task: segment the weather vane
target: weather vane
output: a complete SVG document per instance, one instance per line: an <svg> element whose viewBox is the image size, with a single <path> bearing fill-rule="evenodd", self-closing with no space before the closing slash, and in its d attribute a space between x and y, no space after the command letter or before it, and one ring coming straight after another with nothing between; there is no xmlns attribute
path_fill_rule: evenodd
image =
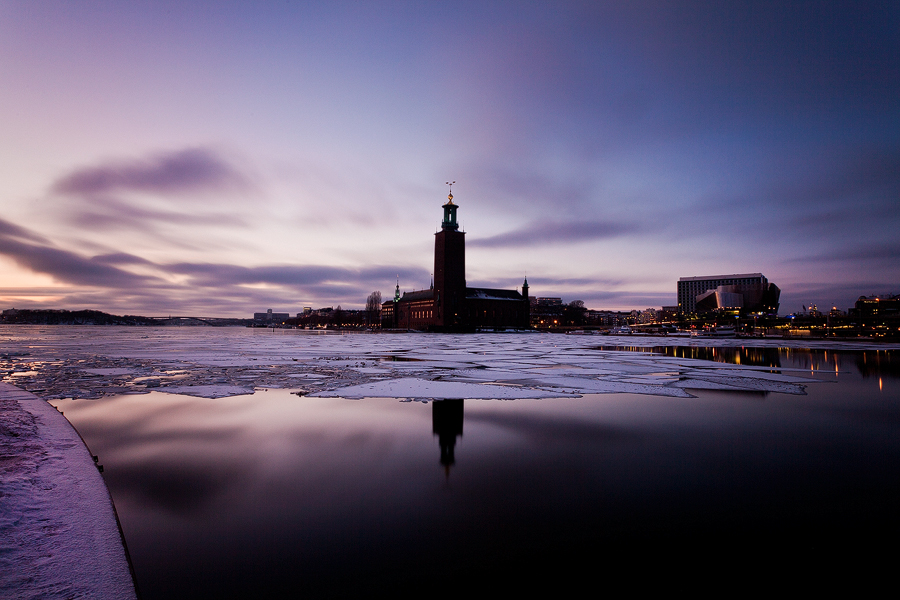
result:
<svg viewBox="0 0 900 600"><path fill-rule="evenodd" d="M449 182L451 181L448 181L444 183L449 186L450 186L450 189L448 197L449 202L452 204L453 195L452 194L452 185L456 183L455 181Z"/></svg>

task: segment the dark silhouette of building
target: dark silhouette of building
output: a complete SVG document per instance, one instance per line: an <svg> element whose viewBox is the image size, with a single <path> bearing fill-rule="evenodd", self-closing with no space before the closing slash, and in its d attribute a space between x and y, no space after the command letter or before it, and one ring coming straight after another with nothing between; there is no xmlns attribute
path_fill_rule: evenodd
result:
<svg viewBox="0 0 900 600"><path fill-rule="evenodd" d="M435 234L434 269L434 279L430 289L406 292L401 297L398 282L393 300L382 304L382 327L435 331L472 331L479 329L528 328L530 324L527 278L523 281L522 291L467 287L465 276L465 232L460 231L457 221L457 207L451 193L443 207L443 218L440 231Z"/></svg>
<svg viewBox="0 0 900 600"><path fill-rule="evenodd" d="M892 295L872 296L860 296L851 312L854 316L871 317L896 317L900 316L900 296Z"/></svg>

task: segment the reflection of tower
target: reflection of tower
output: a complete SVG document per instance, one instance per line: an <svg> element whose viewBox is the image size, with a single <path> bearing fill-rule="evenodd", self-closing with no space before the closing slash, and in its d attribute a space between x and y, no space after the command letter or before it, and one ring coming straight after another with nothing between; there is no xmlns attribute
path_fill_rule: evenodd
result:
<svg viewBox="0 0 900 600"><path fill-rule="evenodd" d="M438 435L441 456L440 461L449 476L449 467L455 463L454 450L457 436L462 436L463 428L464 401L460 399L448 399L432 401L433 433Z"/></svg>
<svg viewBox="0 0 900 600"><path fill-rule="evenodd" d="M457 206L453 202L452 192L448 197L448 202L443 206L444 214L441 229L435 236L434 299L435 320L436 328L444 330L451 329L460 323L466 291L465 272L465 233L460 231L457 221Z"/></svg>

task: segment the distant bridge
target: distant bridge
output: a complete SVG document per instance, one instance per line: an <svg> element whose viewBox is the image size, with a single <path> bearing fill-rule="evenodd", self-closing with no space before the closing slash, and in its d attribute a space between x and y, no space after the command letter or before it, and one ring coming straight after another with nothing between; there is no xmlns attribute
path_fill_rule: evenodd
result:
<svg viewBox="0 0 900 600"><path fill-rule="evenodd" d="M206 325L211 326L229 324L243 324L252 322L252 319L229 318L206 317L184 316L152 316L147 318L162 324L173 325Z"/></svg>

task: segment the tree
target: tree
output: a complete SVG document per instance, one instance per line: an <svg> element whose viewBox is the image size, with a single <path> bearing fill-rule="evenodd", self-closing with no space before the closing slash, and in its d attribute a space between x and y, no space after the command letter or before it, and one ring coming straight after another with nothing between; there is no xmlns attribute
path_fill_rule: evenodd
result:
<svg viewBox="0 0 900 600"><path fill-rule="evenodd" d="M563 320L564 324L569 325L580 326L584 325L586 310L583 300L575 300L566 305L563 311Z"/></svg>
<svg viewBox="0 0 900 600"><path fill-rule="evenodd" d="M380 315L382 300L381 291L373 291L368 297L366 303L366 319L367 325L371 326L380 323Z"/></svg>

